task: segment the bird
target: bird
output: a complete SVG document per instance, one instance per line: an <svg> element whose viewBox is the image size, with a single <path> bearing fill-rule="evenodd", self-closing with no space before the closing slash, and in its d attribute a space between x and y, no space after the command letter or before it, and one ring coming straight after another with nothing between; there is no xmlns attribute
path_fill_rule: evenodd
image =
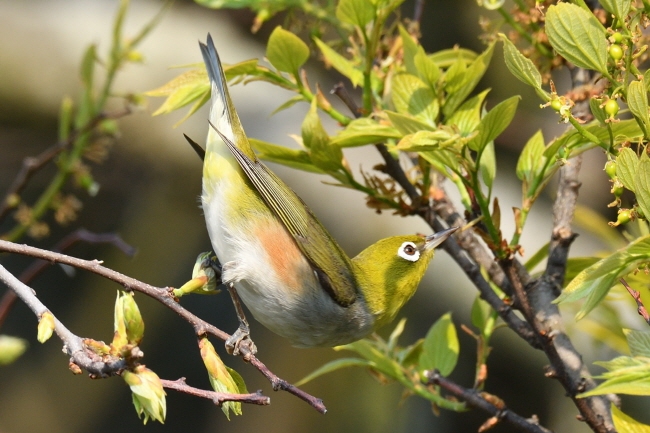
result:
<svg viewBox="0 0 650 433"><path fill-rule="evenodd" d="M201 203L211 244L222 267L222 281L229 289L238 312L240 326L226 342L227 351L237 354L241 341L250 340L249 327L238 302L240 298L256 320L297 347L333 347L360 340L394 319L401 308L414 294L434 254L434 249L457 230L455 226L428 236L412 235L393 236L377 241L353 258L348 256L299 197L257 157L247 138L230 96L220 58L209 33L206 43L199 42L210 83L211 96L208 131L205 150L194 142L195 151L204 154Z"/></svg>

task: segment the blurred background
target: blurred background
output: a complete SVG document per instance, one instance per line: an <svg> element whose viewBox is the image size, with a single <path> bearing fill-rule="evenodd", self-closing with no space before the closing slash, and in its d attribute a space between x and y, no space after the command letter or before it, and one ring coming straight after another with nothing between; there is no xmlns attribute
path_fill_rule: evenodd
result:
<svg viewBox="0 0 650 433"><path fill-rule="evenodd" d="M97 380L71 374L56 337L41 346L36 340L36 318L23 304L17 302L2 328L2 333L28 339L30 347L16 363L0 368L0 433L221 431L309 432L444 432L475 431L486 418L481 412L434 414L426 400L404 396L398 384L381 384L364 371L350 368L305 384L304 390L323 399L330 413L322 416L297 398L275 391L255 369L224 353L221 342L214 342L226 362L242 374L250 391L260 389L273 400L271 407L243 406L244 415L227 421L220 410L208 401L169 391L167 423L143 426L132 406L129 389L121 379ZM23 239L27 243L48 249L74 228L83 227L94 232L116 232L138 251L132 259L111 246L79 245L68 251L72 256L103 260L106 266L156 286L179 286L189 279L196 255L211 248L198 202L201 182L201 162L182 137L182 132L202 143L207 130L205 107L177 128L172 127L183 115L150 116L162 99L151 99L148 108L119 120L121 135L104 164L93 166L93 175L101 187L95 198L77 193L84 206L78 219L65 228L51 223L51 236L40 240ZM117 1L0 1L0 197L4 195L26 157L36 155L57 141L57 116L62 97L80 92L79 66L84 49L93 42L103 56L108 46ZM213 11L187 1L177 1L140 48L144 61L120 71L117 90L138 93L161 86L179 73L168 67L201 62L198 42L211 32L224 63L264 57L264 43L281 16L264 25L255 36L249 32L254 16L248 11ZM562 431L586 431L558 383L543 377L544 358L505 329L495 333L486 389L504 399L508 407L525 416L537 415L545 426ZM327 178L270 165L302 197L351 256L383 236L429 231L416 218L401 218L366 208L362 194L325 185ZM479 88L493 87L487 103L491 106L514 93L524 96L518 116L498 144L497 190L504 216L504 232L509 237L514 227L506 210L520 205L521 187L514 175L517 154L537 128L542 128L547 139L564 131L551 110L540 110L537 97L506 72L498 47L488 74ZM31 284L40 298L75 334L107 341L112 338L113 306L118 286L92 274L77 271L72 278L56 265ZM144 363L164 379L186 378L191 386L210 388L191 327L162 306L141 295L135 295L145 320ZM475 290L444 252L438 253L416 295L400 315L409 318L401 341L406 345L421 337L442 313L452 311L455 324L468 323ZM308 106L302 103L271 117L273 110L292 95L263 82L233 87L232 96L248 136L291 146ZM482 51L477 21L484 12L472 1L437 0L426 3L422 22L423 44L428 52L458 46ZM295 349L253 321L251 330L262 361L280 377L294 383L325 362L346 355L327 349ZM230 333L238 326L229 297L224 293L211 297L189 296L182 299L184 307ZM596 150L584 157L582 203L602 211L609 200L607 178L602 172L605 157ZM550 196L537 203L521 243L530 255L549 240L551 223ZM471 387L475 358L475 342L460 330L461 357L452 379ZM161 8L160 1L140 0L133 3L126 18L126 34L134 33ZM329 90L340 78L313 60L308 65L310 82ZM372 148L345 150L351 166L369 169L380 160ZM577 344L588 362L613 356L610 349L577 337ZM36 175L23 195L28 202L38 196L55 170L50 168ZM572 255L590 255L604 247L585 233L573 244ZM17 275L32 261L19 256L0 256L2 264ZM402 6L403 17L413 15L413 1ZM566 76L555 77L561 94L566 88ZM0 226L0 234L13 225L11 219ZM499 425L493 431L511 431ZM334 133L336 124L326 124ZM628 407L630 414L643 417Z"/></svg>

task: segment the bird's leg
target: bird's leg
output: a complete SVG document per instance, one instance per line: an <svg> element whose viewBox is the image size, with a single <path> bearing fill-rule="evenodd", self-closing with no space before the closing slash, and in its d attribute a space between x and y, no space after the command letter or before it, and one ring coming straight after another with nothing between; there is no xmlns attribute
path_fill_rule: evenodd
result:
<svg viewBox="0 0 650 433"><path fill-rule="evenodd" d="M222 268L222 276L223 282L228 289L239 321L239 328L226 340L225 345L226 349L229 354L238 355L243 352L246 360L246 355L253 355L258 351L250 336L250 328L244 312L240 298L234 286L234 281L227 278L228 270L233 268L236 265L232 262L226 262Z"/></svg>
<svg viewBox="0 0 650 433"><path fill-rule="evenodd" d="M247 352L252 355L256 353L257 349L250 337L250 329L242 307L241 302L233 283L229 283L227 287L234 305L239 322L239 327L226 341L225 346L228 353L235 355L239 355L244 347L248 349L243 353Z"/></svg>

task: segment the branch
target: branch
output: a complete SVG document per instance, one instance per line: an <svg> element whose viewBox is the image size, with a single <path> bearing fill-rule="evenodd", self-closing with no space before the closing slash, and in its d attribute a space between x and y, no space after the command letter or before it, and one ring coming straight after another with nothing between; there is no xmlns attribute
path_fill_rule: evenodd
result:
<svg viewBox="0 0 650 433"><path fill-rule="evenodd" d="M78 368L74 368L73 364L86 370L93 376L102 378L117 374L117 373L127 367L127 360L119 358L110 358L102 357L86 347L82 338L74 334L68 329L55 317L54 320L54 330L58 336L64 343L64 352L68 354L71 358L71 368L74 372L78 372ZM39 319L44 313L49 312L48 308L43 304L39 300L32 289L20 281L0 264L0 280L10 289L14 291L17 295L34 313Z"/></svg>
<svg viewBox="0 0 650 433"><path fill-rule="evenodd" d="M105 243L111 244L116 247L129 256L133 256L136 250L125 242L120 236L114 233L94 233L84 229L78 229L65 237L52 248L52 251L59 252L63 252L78 242L82 241L90 244ZM48 261L36 260L25 270L19 275L19 280L27 285L36 277L52 264ZM0 300L0 327L2 326L10 310L16 299L16 292L9 290L5 292Z"/></svg>
<svg viewBox="0 0 650 433"><path fill-rule="evenodd" d="M55 263L61 263L89 271L122 285L125 289L139 292L151 297L176 313L193 326L197 335L211 334L225 342L230 335L205 321L187 310L176 301L171 293L170 288L161 288L150 285L105 267L97 260L89 261L25 245L21 245L6 241L0 240L0 251L24 255L43 259ZM247 350L242 350L241 356L255 367L272 383L274 390L284 390L305 401L321 413L326 413L326 408L321 400L310 395L283 380L268 370L263 363Z"/></svg>
<svg viewBox="0 0 650 433"><path fill-rule="evenodd" d="M482 425L486 428L478 431L483 431L494 426L497 423L502 421L507 423L524 432L545 433L551 433L551 431L539 425L536 415L529 420L508 409L502 401L496 397L483 392L480 393L473 389L467 389L442 376L437 370L425 372L430 384L437 385L457 398L465 402L471 406L487 413L492 416Z"/></svg>
<svg viewBox="0 0 650 433"><path fill-rule="evenodd" d="M185 378L181 378L174 381L163 379L160 380L164 388L172 389L183 393L211 400L216 405L220 406L224 403L230 401L250 404L265 405L270 405L270 398L266 396L262 395L261 391L257 391L256 393L242 394L225 393L199 389L186 384Z"/></svg>
<svg viewBox="0 0 650 433"><path fill-rule="evenodd" d="M648 312L641 299L640 292L635 290L629 286L625 279L621 278L620 281L622 285L626 288L629 293L636 302L638 308L637 309L638 312L650 326L650 315Z"/></svg>
<svg viewBox="0 0 650 433"><path fill-rule="evenodd" d="M577 201L580 184L578 177L582 159L579 155L561 168L556 200L553 209L553 227L546 270L538 280L531 284L523 283L516 271L506 264L506 272L518 292L522 292L528 303L530 310L524 313L528 321L542 338L543 349L551 364L547 372L547 377L553 377L558 379L580 412L580 419L584 420L594 431L603 433L615 431L610 412L610 403L607 396L596 396L585 398L576 398L577 394L584 392L596 386L580 354L575 348L565 331L558 307L553 301L561 289L565 277L569 248L576 236L572 230L571 225ZM590 80L590 72L576 67L573 71L574 87ZM586 113L589 101L585 100L576 105L576 112Z"/></svg>

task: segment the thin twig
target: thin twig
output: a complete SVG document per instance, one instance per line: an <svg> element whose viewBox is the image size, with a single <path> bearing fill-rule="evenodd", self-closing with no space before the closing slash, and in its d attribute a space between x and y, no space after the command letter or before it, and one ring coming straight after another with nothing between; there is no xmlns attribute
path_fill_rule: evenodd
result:
<svg viewBox="0 0 650 433"><path fill-rule="evenodd" d="M226 402L236 402L261 405L270 405L270 398L262 394L261 390L254 393L243 394L227 393L204 390L193 387L186 384L185 378L181 378L174 381L163 379L160 380L164 388L171 389L187 394L211 400L215 404L219 406Z"/></svg>
<svg viewBox="0 0 650 433"><path fill-rule="evenodd" d="M64 252L78 242L84 242L93 244L102 243L106 243L111 244L119 249L128 256L134 256L136 249L129 245L118 235L114 233L94 233L84 229L78 229L65 237L52 248L52 251L59 252ZM24 283L28 284L53 263L41 260L35 260L29 267L24 270L18 278ZM1 328L12 306L17 298L16 292L9 290L5 292L0 300L0 326Z"/></svg>
<svg viewBox="0 0 650 433"><path fill-rule="evenodd" d="M89 271L122 285L125 289L140 292L156 300L176 313L194 327L196 335L210 334L224 341L228 339L230 335L193 314L180 305L174 298L171 292L171 288L161 288L150 285L105 267L97 260L90 261L76 258L62 254L33 247L0 240L0 251L24 255L39 258L53 262L65 264ZM242 357L248 360L255 367L272 383L274 390L283 390L292 394L305 401L321 413L325 413L326 409L321 400L310 395L279 378L267 369L265 365L247 350L241 350Z"/></svg>
<svg viewBox="0 0 650 433"><path fill-rule="evenodd" d="M619 280L624 287L625 287L634 300L636 301L638 314L642 316L645 321L650 325L650 315L648 312L641 299L640 292L635 290L630 286L628 284L625 279L622 278Z"/></svg>
<svg viewBox="0 0 650 433"><path fill-rule="evenodd" d="M492 417L490 420L490 427L499 422L504 422L509 424L521 431L539 433L550 433L551 431L539 425L536 416L529 420L508 409L501 400L493 396L485 397L487 393L480 393L473 389L467 389L444 377L436 370L431 372L427 372L427 376L430 384L437 385L457 398L467 403L471 406L487 413Z"/></svg>
<svg viewBox="0 0 650 433"><path fill-rule="evenodd" d="M90 350L86 347L82 338L74 334L68 329L55 317L54 320L54 330L59 337L64 343L64 352L68 354L71 358L71 363L83 368L96 377L107 377L115 374L127 367L127 360L119 358L110 358L102 357ZM49 310L36 296L32 289L20 281L0 264L0 281L4 283L7 287L16 292L18 296L34 313L39 319Z"/></svg>

